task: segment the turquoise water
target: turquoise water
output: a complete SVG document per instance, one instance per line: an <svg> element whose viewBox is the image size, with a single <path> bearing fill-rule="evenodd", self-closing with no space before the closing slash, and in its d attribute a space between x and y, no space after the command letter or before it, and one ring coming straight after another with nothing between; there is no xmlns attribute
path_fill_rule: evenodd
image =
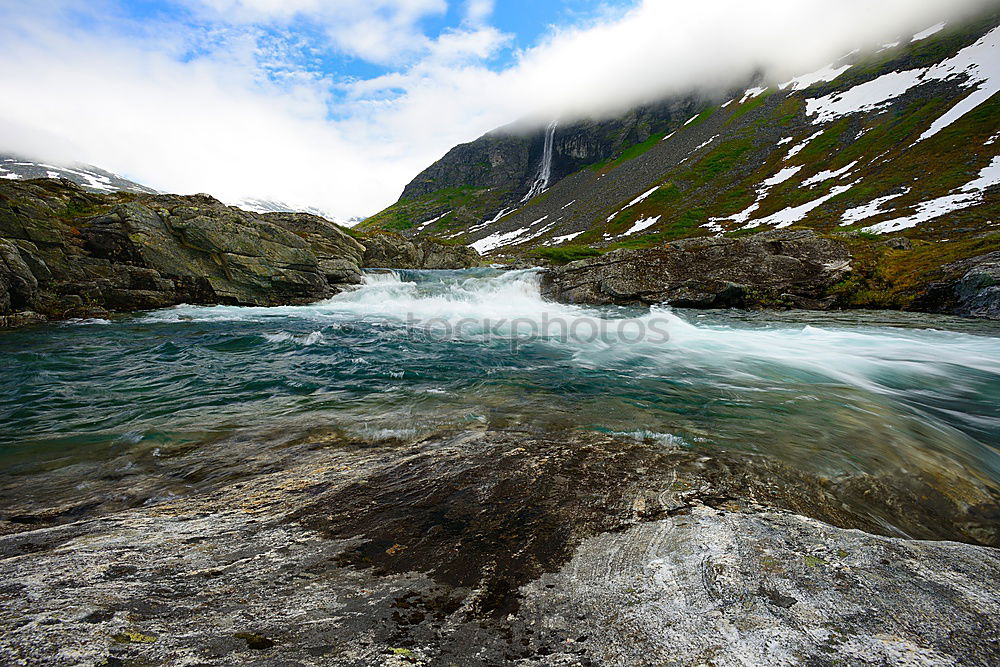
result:
<svg viewBox="0 0 1000 667"><path fill-rule="evenodd" d="M806 469L832 475L893 469L952 469L995 485L1000 479L1000 331L995 324L913 314L837 313L750 313L586 308L549 303L539 297L535 272L459 271L372 273L362 288L311 306L262 308L184 306L107 321L85 321L0 333L3 383L0 389L0 494L26 493L28 487L69 494L87 478L154 471L173 479L212 476L206 461L226 461L226 452L248 461L261 443L283 442L294 435L332 430L356 439L407 438L455 428L579 429L632 434L671 446L763 452ZM188 461L187 467L163 468L167 459Z"/></svg>

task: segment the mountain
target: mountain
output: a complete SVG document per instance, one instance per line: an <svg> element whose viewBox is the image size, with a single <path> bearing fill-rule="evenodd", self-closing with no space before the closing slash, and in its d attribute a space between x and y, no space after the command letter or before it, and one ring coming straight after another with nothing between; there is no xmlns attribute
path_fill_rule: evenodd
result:
<svg viewBox="0 0 1000 667"><path fill-rule="evenodd" d="M913 273L929 281L944 264L1000 249L997 231L997 185L1000 181L1000 11L994 10L962 25L939 25L784 82L750 81L737 92L686 94L641 107L614 119L548 123L546 127L507 126L454 149L407 184L398 202L362 223L360 228L394 230L406 236L433 236L466 243L495 258L527 255L561 261L621 249L648 248L694 236L738 236L769 229L811 229L821 235L842 236L880 249L859 251L851 279L872 282L872 289L900 290L911 287ZM914 251L887 266L877 236L906 236Z"/></svg>
<svg viewBox="0 0 1000 667"><path fill-rule="evenodd" d="M88 192L99 193L108 193L121 191L139 194L158 194L157 190L140 184L98 167L84 163L59 164L54 160L40 161L16 155L0 153L0 178L11 180L25 180L39 178L61 178L74 182ZM341 225L350 226L357 224L363 218L340 219L326 211L315 207L290 205L281 201L253 198L245 198L236 200L229 200L224 203L254 213L305 213L319 216Z"/></svg>
<svg viewBox="0 0 1000 667"><path fill-rule="evenodd" d="M40 178L62 178L76 183L88 192L101 193L108 193L120 191L142 194L157 194L156 190L127 179L92 165L79 163L75 164L54 164L50 161L42 162L11 154L0 153L0 178L11 180L24 180Z"/></svg>
<svg viewBox="0 0 1000 667"><path fill-rule="evenodd" d="M317 207L305 206L294 206L281 201L253 198L245 198L237 200L230 200L225 203L250 212L259 213L304 213L321 217L340 225L350 227L360 222L365 218L355 218L343 219Z"/></svg>

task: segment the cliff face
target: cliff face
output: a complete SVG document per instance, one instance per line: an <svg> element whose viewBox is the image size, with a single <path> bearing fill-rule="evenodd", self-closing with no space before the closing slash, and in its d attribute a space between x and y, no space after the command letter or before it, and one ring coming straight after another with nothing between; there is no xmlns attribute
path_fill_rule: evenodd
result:
<svg viewBox="0 0 1000 667"><path fill-rule="evenodd" d="M360 228L398 231L408 236L432 234L419 224L434 218L433 232L456 226L470 226L504 210L509 212L518 208L538 181L544 166L548 163L547 186L587 166L597 164L622 154L631 147L678 128L709 103L698 96L684 96L635 109L617 118L558 123L542 128L516 123L491 132L472 142L457 146L414 178L405 188L397 205L361 223Z"/></svg>

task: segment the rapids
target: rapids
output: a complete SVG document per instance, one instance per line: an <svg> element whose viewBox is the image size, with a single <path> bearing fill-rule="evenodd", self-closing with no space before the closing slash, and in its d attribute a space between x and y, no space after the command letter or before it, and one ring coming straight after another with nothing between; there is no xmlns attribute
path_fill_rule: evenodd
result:
<svg viewBox="0 0 1000 667"><path fill-rule="evenodd" d="M194 485L200 454L248 456L247 443L275 442L291 433L334 431L362 440L417 437L446 429L590 430L631 435L670 447L757 452L826 476L897 471L956 472L991 488L1000 485L1000 328L995 324L916 314L711 312L582 307L545 302L539 295L535 271L464 270L371 272L362 287L316 304L272 308L183 306L106 321L92 320L0 333L0 356L4 361L0 401L0 495L23 493L29 477L40 492L69 496L101 475L148 474L175 460L171 475L187 482L167 485L173 494Z"/></svg>

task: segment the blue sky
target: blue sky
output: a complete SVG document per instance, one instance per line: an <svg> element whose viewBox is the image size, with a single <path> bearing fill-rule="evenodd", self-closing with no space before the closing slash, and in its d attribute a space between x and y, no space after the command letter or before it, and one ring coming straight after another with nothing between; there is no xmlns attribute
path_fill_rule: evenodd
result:
<svg viewBox="0 0 1000 667"><path fill-rule="evenodd" d="M246 197L279 199L296 206L316 206L339 218L371 214L392 203L409 180L454 145L521 118L536 122L611 115L666 94L699 91L716 96L762 70L774 81L821 67L851 50L927 25L987 0L757 0L550 0L34 0L0 2L0 90L0 148L53 160L90 162L168 192L208 192L230 202Z"/></svg>

